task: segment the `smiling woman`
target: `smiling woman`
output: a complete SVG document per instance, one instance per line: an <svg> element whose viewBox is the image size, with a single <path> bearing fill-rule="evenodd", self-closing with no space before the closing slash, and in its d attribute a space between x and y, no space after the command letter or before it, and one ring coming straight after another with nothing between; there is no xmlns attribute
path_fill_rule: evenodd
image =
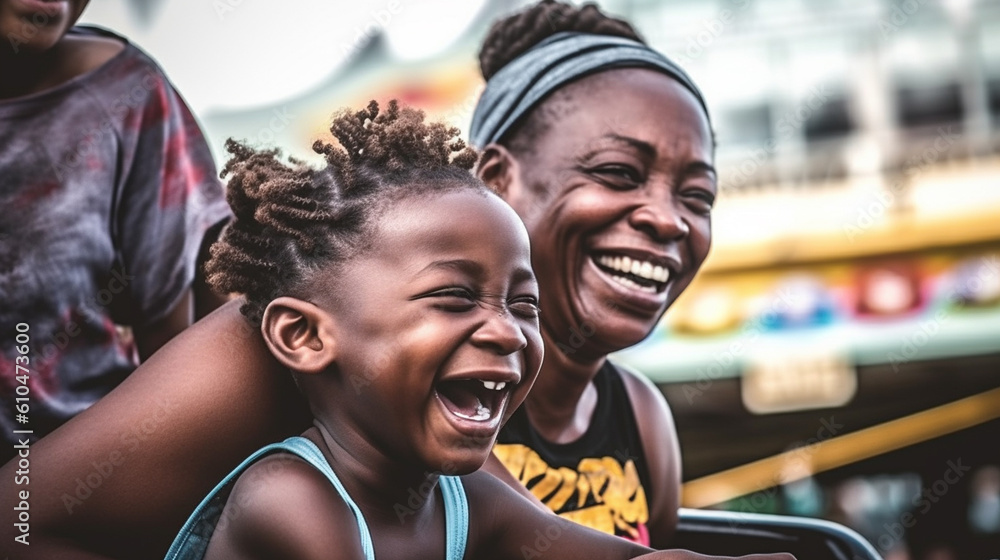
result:
<svg viewBox="0 0 1000 560"><path fill-rule="evenodd" d="M502 464L490 462L487 467L500 477L505 467L548 507L566 518L639 542L665 546L676 525L680 476L679 451L671 414L660 392L646 380L607 361L607 355L635 344L650 333L666 310L691 282L708 254L711 238L711 212L717 191L712 130L700 91L678 65L646 46L628 23L605 16L593 5L578 7L545 0L494 25L483 44L479 59L487 85L474 116L470 137L485 150L477 173L508 201L522 219L531 238L533 267L539 279L546 358L534 389L499 436L496 454Z"/></svg>

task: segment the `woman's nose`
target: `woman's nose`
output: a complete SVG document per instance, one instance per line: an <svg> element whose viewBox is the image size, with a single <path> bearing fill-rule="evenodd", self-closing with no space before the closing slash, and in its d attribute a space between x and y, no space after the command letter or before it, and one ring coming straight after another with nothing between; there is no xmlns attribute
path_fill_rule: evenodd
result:
<svg viewBox="0 0 1000 560"><path fill-rule="evenodd" d="M690 232L690 226L674 205L672 196L668 196L659 200L649 200L632 212L629 217L629 223L636 229L645 233L657 242L663 242L686 237Z"/></svg>

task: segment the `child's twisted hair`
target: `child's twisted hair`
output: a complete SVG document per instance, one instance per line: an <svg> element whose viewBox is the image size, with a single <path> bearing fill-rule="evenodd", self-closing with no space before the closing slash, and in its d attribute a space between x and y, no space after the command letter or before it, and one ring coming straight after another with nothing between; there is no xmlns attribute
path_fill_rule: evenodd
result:
<svg viewBox="0 0 1000 560"><path fill-rule="evenodd" d="M462 188L487 188L469 173L479 156L458 137L459 129L439 123L425 123L423 111L400 107L393 99L382 113L374 100L362 111L343 110L335 115L330 130L341 146L317 141L312 148L327 160L326 169L316 170L299 161L282 162L277 149L258 150L231 139L225 143L231 158L221 171L221 177L230 176L226 195L235 217L213 247L206 268L210 285L220 293L242 293L246 298L240 312L257 325L269 301L282 295L293 295L301 289L310 272L332 262L342 262L360 248L373 219L391 200L428 192Z"/></svg>

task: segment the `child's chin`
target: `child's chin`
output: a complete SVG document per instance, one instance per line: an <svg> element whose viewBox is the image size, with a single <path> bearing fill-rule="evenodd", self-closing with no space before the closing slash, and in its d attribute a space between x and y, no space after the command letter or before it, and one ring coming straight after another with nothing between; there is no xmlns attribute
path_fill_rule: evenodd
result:
<svg viewBox="0 0 1000 560"><path fill-rule="evenodd" d="M462 476L473 473L483 466L489 455L490 449L480 450L465 450L462 452L451 454L445 457L438 463L439 467L434 470L444 475Z"/></svg>

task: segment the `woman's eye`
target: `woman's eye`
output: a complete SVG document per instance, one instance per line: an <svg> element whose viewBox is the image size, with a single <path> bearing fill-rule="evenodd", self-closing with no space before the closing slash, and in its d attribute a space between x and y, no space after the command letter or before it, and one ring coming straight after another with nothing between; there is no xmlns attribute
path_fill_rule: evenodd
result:
<svg viewBox="0 0 1000 560"><path fill-rule="evenodd" d="M540 312L540 308L537 301L534 297L527 297L525 298L520 298L509 303L508 307L511 311L513 313L526 318L535 318L539 316Z"/></svg>
<svg viewBox="0 0 1000 560"><path fill-rule="evenodd" d="M704 215L710 214L715 202L715 195L707 190L700 189L690 189L684 192L684 199L691 210L697 213Z"/></svg>
<svg viewBox="0 0 1000 560"><path fill-rule="evenodd" d="M634 188L643 181L639 172L630 166L618 165L608 165L592 170L590 173L598 178L608 186L617 190L624 190Z"/></svg>

